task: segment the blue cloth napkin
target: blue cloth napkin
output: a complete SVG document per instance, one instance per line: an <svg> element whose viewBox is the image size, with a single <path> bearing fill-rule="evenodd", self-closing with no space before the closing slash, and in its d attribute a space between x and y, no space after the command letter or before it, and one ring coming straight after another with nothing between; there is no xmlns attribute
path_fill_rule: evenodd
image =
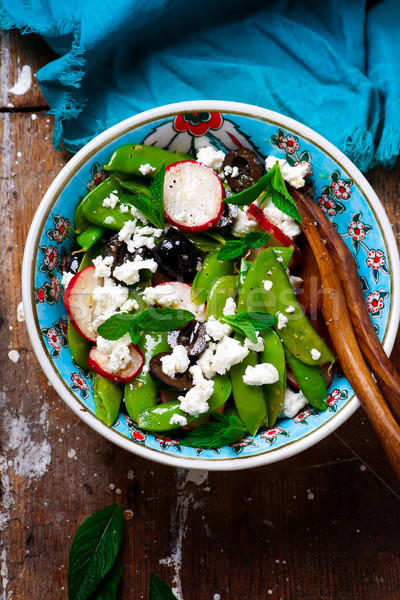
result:
<svg viewBox="0 0 400 600"><path fill-rule="evenodd" d="M200 3L185 0L0 0L0 27L40 33L59 57L37 72L37 80L55 118L54 145L74 152L94 136L116 122L140 111L171 102L198 99L223 99L251 103L286 114L312 127L340 148L364 171L378 164L392 167L400 149L400 4L398 0L369 1L365 0L275 0L204 0Z"/></svg>

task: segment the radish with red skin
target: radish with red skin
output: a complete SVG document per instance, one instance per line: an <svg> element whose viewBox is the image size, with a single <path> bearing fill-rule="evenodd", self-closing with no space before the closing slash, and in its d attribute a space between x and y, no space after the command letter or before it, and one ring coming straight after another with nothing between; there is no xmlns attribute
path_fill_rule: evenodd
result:
<svg viewBox="0 0 400 600"><path fill-rule="evenodd" d="M218 223L223 211L225 192L221 181L217 174L210 168L195 161L184 161L169 165L166 169L164 183L164 210L167 221L183 231L200 233L209 229Z"/></svg>
<svg viewBox="0 0 400 600"><path fill-rule="evenodd" d="M247 211L247 216L256 220L258 224L270 234L277 242L283 246L287 247L292 245L294 248L294 256L301 252L298 247L293 240L289 237L277 226L272 223L266 216L263 210L253 203L249 207ZM271 242L268 244L271 245Z"/></svg>
<svg viewBox="0 0 400 600"><path fill-rule="evenodd" d="M179 299L178 301L172 303L171 308L176 309L183 309L193 313L198 321L205 321L205 317L206 309L204 305L198 305L194 304L191 300L191 293L192 285L187 283L174 281L167 281L154 286L155 289L164 285L169 285L173 287L176 292Z"/></svg>
<svg viewBox="0 0 400 600"><path fill-rule="evenodd" d="M144 358L142 353L137 346L131 344L129 345L131 360L127 366L119 371L113 372L110 369L110 362L109 357L98 349L96 345L92 347L89 353L88 362L89 368L108 380L123 383L127 383L136 377L142 368L144 363Z"/></svg>
<svg viewBox="0 0 400 600"><path fill-rule="evenodd" d="M90 341L95 342L97 338L98 334L93 328L93 322L95 319L94 311L96 303L92 296L94 289L102 284L103 279L95 276L95 266L88 266L73 277L67 287L64 294L63 301L70 321L73 326L81 336Z"/></svg>

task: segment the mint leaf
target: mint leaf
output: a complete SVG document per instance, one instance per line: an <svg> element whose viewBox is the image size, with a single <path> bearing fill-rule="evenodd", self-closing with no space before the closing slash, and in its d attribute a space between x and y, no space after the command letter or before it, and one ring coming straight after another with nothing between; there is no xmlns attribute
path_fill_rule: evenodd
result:
<svg viewBox="0 0 400 600"><path fill-rule="evenodd" d="M133 324L130 329L130 336L132 343L136 345L139 341L141 336L140 333L139 327L135 324Z"/></svg>
<svg viewBox="0 0 400 600"><path fill-rule="evenodd" d="M82 523L74 537L69 553L68 566L68 600L87 600L96 589L103 578L113 566L122 540L124 523L122 507L118 504L113 504L93 514Z"/></svg>
<svg viewBox="0 0 400 600"><path fill-rule="evenodd" d="M163 191L165 172L165 164L157 174L152 182L148 191L149 196L139 190L147 189L134 182L125 181L122 184L125 188L132 192L132 194L121 194L119 197L121 203L135 206L152 224L158 228L163 229L165 220L164 215Z"/></svg>
<svg viewBox="0 0 400 600"><path fill-rule="evenodd" d="M283 212L293 218L301 224L301 217L294 200L288 190L277 161L273 167L268 173L271 177L268 190L274 204L278 208ZM263 205L261 201L260 206Z"/></svg>
<svg viewBox="0 0 400 600"><path fill-rule="evenodd" d="M137 323L138 327L147 332L160 332L169 331L177 328L194 319L195 319L195 315L188 311L181 309L178 310L169 308L150 308L142 311L137 317Z"/></svg>
<svg viewBox="0 0 400 600"><path fill-rule="evenodd" d="M121 562L118 557L117 558L114 564L105 576L101 581L94 593L90 596L90 600L116 600L116 591L117 587L122 575L122 567Z"/></svg>
<svg viewBox="0 0 400 600"><path fill-rule="evenodd" d="M269 185L271 177L270 172L267 172L252 186L236 194L234 194L226 198L226 201L232 204L239 206L243 206L248 205L255 201L260 195Z"/></svg>
<svg viewBox="0 0 400 600"><path fill-rule="evenodd" d="M234 415L227 417L218 413L211 413L216 421L207 423L197 428L187 435L184 439L180 441L181 445L202 448L218 448L224 445L230 444L240 440L248 433L247 429L239 418Z"/></svg>
<svg viewBox="0 0 400 600"><path fill-rule="evenodd" d="M230 260L242 255L248 248L258 248L265 245L269 240L271 236L267 233L259 232L250 232L241 238L236 240L228 240L219 252L217 258L219 260Z"/></svg>
<svg viewBox="0 0 400 600"><path fill-rule="evenodd" d="M242 239L246 244L250 248L255 249L263 246L267 244L270 238L270 234L256 231L254 231L246 234Z"/></svg>
<svg viewBox="0 0 400 600"><path fill-rule="evenodd" d="M150 573L149 594L149 600L177 600L170 587L153 573Z"/></svg>
<svg viewBox="0 0 400 600"><path fill-rule="evenodd" d="M164 219L164 202L163 195L165 172L165 163L162 167L158 172L155 177L150 186L150 191L153 201L153 214L155 221L151 219L154 224L159 228L163 228L165 220Z"/></svg>
<svg viewBox="0 0 400 600"><path fill-rule="evenodd" d="M233 330L248 337L253 343L257 343L257 336L256 331L258 331L270 328L278 322L278 318L276 316L261 312L252 311L248 312L244 312L234 315L224 316L221 320L230 325Z"/></svg>
<svg viewBox="0 0 400 600"><path fill-rule="evenodd" d="M105 322L98 326L97 331L99 335L106 339L113 340L117 340L124 336L127 332L128 333L134 324L138 317L138 315L134 315L127 313L118 313L108 318Z"/></svg>

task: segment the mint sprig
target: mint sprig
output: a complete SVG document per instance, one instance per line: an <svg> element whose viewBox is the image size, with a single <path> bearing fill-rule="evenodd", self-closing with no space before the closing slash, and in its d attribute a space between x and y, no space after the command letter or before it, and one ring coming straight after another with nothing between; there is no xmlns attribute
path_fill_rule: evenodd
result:
<svg viewBox="0 0 400 600"><path fill-rule="evenodd" d="M262 330L270 328L278 322L278 318L276 316L261 312L251 311L222 317L221 320L228 324L232 329L238 333L246 336L252 343L257 343L257 336L256 332Z"/></svg>
<svg viewBox="0 0 400 600"><path fill-rule="evenodd" d="M200 448L209 448L214 449L240 440L248 433L247 429L242 422L237 416L233 415L226 416L219 413L213 412L212 415L214 420L195 429L180 441L181 445Z"/></svg>
<svg viewBox="0 0 400 600"><path fill-rule="evenodd" d="M177 328L194 319L195 315L188 311L182 309L160 308L148 308L137 314L123 313L119 313L112 316L103 323L97 328L97 332L106 339L113 340L117 340L124 336L126 333L130 332L132 343L137 344L140 338L140 331L150 332L166 332Z"/></svg>
<svg viewBox="0 0 400 600"><path fill-rule="evenodd" d="M119 548L122 540L124 520L122 507L118 504L113 504L93 514L81 524L75 535L69 552L68 569L68 594L69 600L87 600L96 590L115 564ZM115 588L119 580L120 571L117 564L108 579L104 581L105 585Z"/></svg>
<svg viewBox="0 0 400 600"><path fill-rule="evenodd" d="M149 594L149 600L177 600L170 587L153 573L150 573Z"/></svg>
<svg viewBox="0 0 400 600"><path fill-rule="evenodd" d="M234 259L243 254L250 248L255 249L264 246L269 240L271 236L267 233L259 232L253 231L255 232L250 232L241 238L236 240L228 240L218 253L217 259L221 261Z"/></svg>
<svg viewBox="0 0 400 600"><path fill-rule="evenodd" d="M135 185L130 186L130 182L124 182L124 186L132 192L131 194L123 194L119 195L120 202L132 205L136 208L156 227L162 229L164 226L165 221L164 216L164 205L163 192L165 173L165 166L164 164L157 174L149 187L150 197L137 190Z"/></svg>
<svg viewBox="0 0 400 600"><path fill-rule="evenodd" d="M250 204L256 200L264 190L267 192L264 201L270 196L273 202L281 211L290 216L300 223L302 219L295 203L292 197L288 191L280 169L278 160L273 167L266 173L252 186L236 194L231 195L226 199L230 204L234 204L238 206L245 206Z"/></svg>

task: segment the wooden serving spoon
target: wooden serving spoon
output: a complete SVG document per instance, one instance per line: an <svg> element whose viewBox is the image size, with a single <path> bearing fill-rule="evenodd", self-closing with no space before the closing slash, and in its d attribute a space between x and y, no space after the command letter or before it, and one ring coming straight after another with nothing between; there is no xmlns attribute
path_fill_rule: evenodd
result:
<svg viewBox="0 0 400 600"><path fill-rule="evenodd" d="M294 188L290 188L290 192L300 210L301 206L304 215L315 224L328 250L340 280L346 300L347 306L356 335L364 356L376 378L389 405L398 422L400 423L400 377L394 368L383 348L374 328L367 310L361 288L359 276L351 253L344 241L333 225L312 201L304 194Z"/></svg>
<svg viewBox="0 0 400 600"><path fill-rule="evenodd" d="M300 192L296 191L293 195L302 218L301 227L313 251L320 273L323 291L322 298L322 312L343 371L365 410L379 438L386 454L399 482L400 482L400 429L368 368L358 344L339 276L331 254L317 230L318 222L310 213L308 206L309 200Z"/></svg>

